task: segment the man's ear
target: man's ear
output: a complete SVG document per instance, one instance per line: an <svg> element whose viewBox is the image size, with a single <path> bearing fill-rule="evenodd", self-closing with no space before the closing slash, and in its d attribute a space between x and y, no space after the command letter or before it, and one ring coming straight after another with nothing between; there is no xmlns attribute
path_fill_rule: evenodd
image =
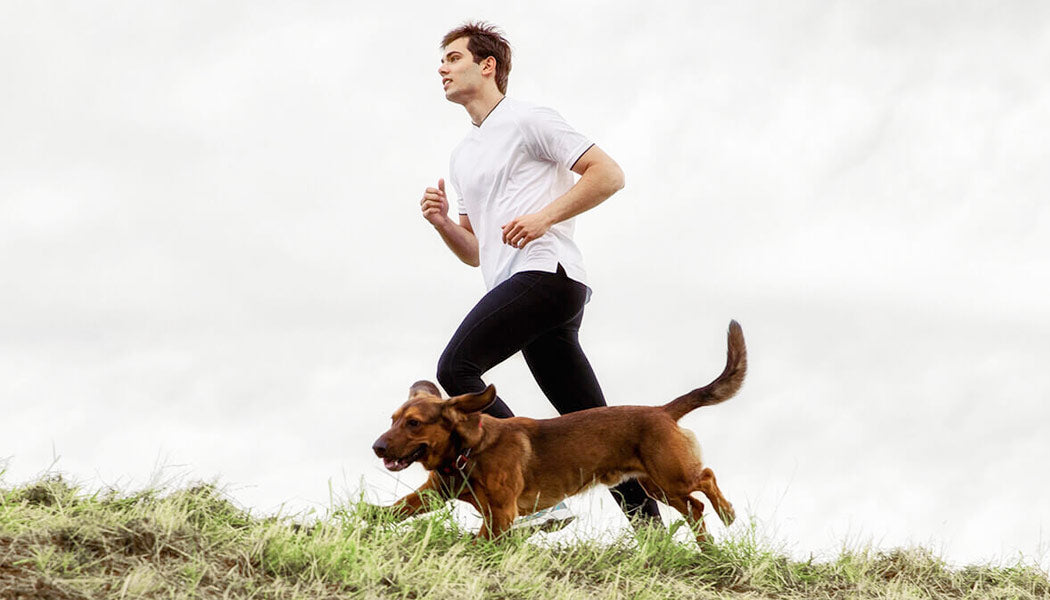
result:
<svg viewBox="0 0 1050 600"><path fill-rule="evenodd" d="M461 395L448 399L449 406L450 406L465 414L473 413L482 411L493 403L496 397L496 391L494 386L489 384L484 391L478 393Z"/></svg>
<svg viewBox="0 0 1050 600"><path fill-rule="evenodd" d="M409 392L409 399L423 395L441 398L441 392L434 383L424 380L420 380L411 385Z"/></svg>
<svg viewBox="0 0 1050 600"><path fill-rule="evenodd" d="M491 67L491 72L495 75L497 64L497 59L493 56L488 56L481 61L481 68L483 72L487 67Z"/></svg>

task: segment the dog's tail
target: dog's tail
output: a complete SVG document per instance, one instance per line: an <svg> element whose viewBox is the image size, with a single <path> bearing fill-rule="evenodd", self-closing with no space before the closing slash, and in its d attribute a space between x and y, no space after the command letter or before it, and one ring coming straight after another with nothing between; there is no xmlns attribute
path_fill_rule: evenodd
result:
<svg viewBox="0 0 1050 600"><path fill-rule="evenodd" d="M742 385L747 370L747 353L741 326L734 320L729 324L728 337L727 361L724 371L714 381L703 387L694 390L682 396L663 406L664 410L676 421L697 408L721 403L735 395Z"/></svg>

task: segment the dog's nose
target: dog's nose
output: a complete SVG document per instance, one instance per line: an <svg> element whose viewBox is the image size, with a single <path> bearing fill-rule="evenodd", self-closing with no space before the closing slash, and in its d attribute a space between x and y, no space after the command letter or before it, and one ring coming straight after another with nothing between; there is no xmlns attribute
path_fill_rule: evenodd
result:
<svg viewBox="0 0 1050 600"><path fill-rule="evenodd" d="M384 458L387 447L386 441L382 437L374 443L372 448L376 455L380 458Z"/></svg>

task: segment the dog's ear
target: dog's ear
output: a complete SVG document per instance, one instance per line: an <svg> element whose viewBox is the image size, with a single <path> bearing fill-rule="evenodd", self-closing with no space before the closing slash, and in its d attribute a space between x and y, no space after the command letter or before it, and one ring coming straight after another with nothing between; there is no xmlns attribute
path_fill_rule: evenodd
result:
<svg viewBox="0 0 1050 600"><path fill-rule="evenodd" d="M448 402L450 406L465 414L480 412L492 404L496 398L496 391L494 386L489 384L484 391L477 393L460 395L449 399Z"/></svg>
<svg viewBox="0 0 1050 600"><path fill-rule="evenodd" d="M441 392L434 383L424 380L420 380L411 385L409 392L409 399L422 395L433 396L441 399Z"/></svg>
<svg viewBox="0 0 1050 600"><path fill-rule="evenodd" d="M485 390L479 393L460 395L447 400L443 409L443 416L466 447L475 447L480 443L482 435L481 423L483 416L481 411L488 407L496 399L495 386L489 385Z"/></svg>

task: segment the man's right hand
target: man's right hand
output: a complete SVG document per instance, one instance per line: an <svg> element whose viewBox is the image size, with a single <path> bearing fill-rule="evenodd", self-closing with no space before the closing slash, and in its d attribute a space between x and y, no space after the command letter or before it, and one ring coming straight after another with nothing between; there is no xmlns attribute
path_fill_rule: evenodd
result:
<svg viewBox="0 0 1050 600"><path fill-rule="evenodd" d="M446 196L444 179L439 179L437 188L427 187L421 201L421 209L424 218L433 225L437 226L445 224L449 221L448 214L449 204Z"/></svg>
<svg viewBox="0 0 1050 600"><path fill-rule="evenodd" d="M445 243L461 261L468 265L476 267L480 265L479 246L467 215L460 213L458 225L448 217L449 204L446 196L444 179L439 179L437 188L428 187L425 192L420 203L423 217L433 225Z"/></svg>

